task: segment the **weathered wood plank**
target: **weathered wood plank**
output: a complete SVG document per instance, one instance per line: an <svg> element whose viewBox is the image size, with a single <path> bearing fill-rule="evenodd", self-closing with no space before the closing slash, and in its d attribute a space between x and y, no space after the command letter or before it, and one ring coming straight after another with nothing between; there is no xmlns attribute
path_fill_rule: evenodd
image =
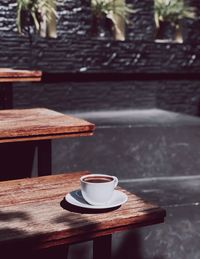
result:
<svg viewBox="0 0 200 259"><path fill-rule="evenodd" d="M41 71L21 70L17 70L9 68L0 68L0 82L21 82L26 81L24 82L36 81L40 81L41 79L42 73Z"/></svg>
<svg viewBox="0 0 200 259"><path fill-rule="evenodd" d="M69 136L91 135L94 129L94 124L88 122L84 120L80 119L47 109L43 108L36 108L34 109L25 109L3 110L0 111L0 143L9 142L20 141L37 140L46 139L61 138Z"/></svg>
<svg viewBox="0 0 200 259"><path fill-rule="evenodd" d="M37 249L47 247L63 244L69 244L89 240L127 229L163 222L165 215L165 211L156 205L145 202L134 194L130 193L119 187L119 189L128 195L128 201L120 207L116 209L107 211L101 211L101 213L94 213L90 210L79 213L68 208L65 204L64 198L67 193L79 188L79 178L84 174L88 174L88 172L81 172L79 173L65 174L10 181L0 182L0 245L12 242L20 242L22 246L26 243Z"/></svg>

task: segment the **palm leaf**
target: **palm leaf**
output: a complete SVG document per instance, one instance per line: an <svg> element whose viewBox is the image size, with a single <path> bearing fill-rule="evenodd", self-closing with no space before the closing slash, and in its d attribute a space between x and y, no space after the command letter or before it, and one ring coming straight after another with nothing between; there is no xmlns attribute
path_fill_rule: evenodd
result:
<svg viewBox="0 0 200 259"><path fill-rule="evenodd" d="M114 24L115 22L115 18L112 16L115 15L122 17L128 24L129 19L128 19L130 14L136 12L133 9L131 4L127 4L123 1L125 0L92 0L91 3L92 10L94 14L94 15L99 16L106 15L107 17L107 18L111 19Z"/></svg>
<svg viewBox="0 0 200 259"><path fill-rule="evenodd" d="M196 9L193 7L188 6L184 1L185 0L167 0L169 1L163 0L155 0L154 11L155 9L155 20L157 25L158 23L158 21L169 21L175 24L177 24L180 19L186 18L195 19L196 17Z"/></svg>
<svg viewBox="0 0 200 259"><path fill-rule="evenodd" d="M53 15L57 16L55 8L55 0L17 0L17 10L16 23L19 33L21 33L25 30L26 30L25 26L22 22L22 18L24 14L25 13L31 16L32 18L33 24L32 26L36 29L34 30L39 31L40 27L40 19L44 19L47 23L51 21Z"/></svg>

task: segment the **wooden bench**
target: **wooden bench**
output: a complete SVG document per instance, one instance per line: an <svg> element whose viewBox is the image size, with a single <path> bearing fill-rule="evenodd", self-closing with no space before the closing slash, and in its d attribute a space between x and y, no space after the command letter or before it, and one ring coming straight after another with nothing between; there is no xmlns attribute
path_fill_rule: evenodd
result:
<svg viewBox="0 0 200 259"><path fill-rule="evenodd" d="M1 103L2 109L9 109L13 108L13 83L18 82L36 82L41 81L42 73L41 71L29 70L23 70L7 68L0 68L0 83L1 99Z"/></svg>
<svg viewBox="0 0 200 259"><path fill-rule="evenodd" d="M18 109L0 110L0 144L15 144L20 142L27 143L31 142L38 146L38 175L51 174L51 140L54 139L70 137L89 136L93 134L94 128L94 124L87 122L87 121L70 116L51 110L43 108L37 108L33 109ZM8 150L9 154L13 150L14 156L21 151L19 150L14 150L15 149L13 145L10 145ZM1 157L3 157L3 153Z"/></svg>
<svg viewBox="0 0 200 259"><path fill-rule="evenodd" d="M144 226L160 223L164 221L165 214L165 210L153 204L146 202L132 193L130 193L119 187L117 188L128 196L128 201L120 207L104 210L83 209L69 204L65 201L65 195L70 192L79 189L79 177L89 172L78 172L80 173L65 174L46 176L41 177L0 182L0 252L2 256L6 252L6 258L13 258L13 255L18 258L31 258L31 255L36 258L62 258L66 258L66 245L77 243L89 240L93 240L93 256L95 259L100 258L108 259L111 255L111 237L113 233L126 230L132 228L138 228Z"/></svg>

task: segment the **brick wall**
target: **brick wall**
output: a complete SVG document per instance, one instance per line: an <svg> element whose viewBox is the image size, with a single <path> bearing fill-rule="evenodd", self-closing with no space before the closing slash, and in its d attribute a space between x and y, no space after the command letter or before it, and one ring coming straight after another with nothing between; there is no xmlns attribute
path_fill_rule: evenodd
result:
<svg viewBox="0 0 200 259"><path fill-rule="evenodd" d="M199 98L199 92L198 88L200 79L198 75L200 66L200 47L198 43L200 39L200 21L184 21L183 25L184 31L184 43L155 43L155 25L153 17L153 0L144 1L138 0L131 1L138 12L131 17L132 22L126 28L127 33L125 42L109 40L98 40L91 35L91 23L92 19L89 0L85 1L81 0L74 1L70 0L58 1L57 7L58 13L58 19L57 23L58 39L44 39L34 35L31 43L27 36L18 35L15 24L16 8L16 0L1 0L0 9L0 67L8 67L38 69L44 70L44 81L40 84L16 84L14 88L14 107L45 106L51 107L61 110L135 108L141 108L158 106L162 108L198 115ZM198 0L193 0L191 4L200 8L200 4Z"/></svg>
<svg viewBox="0 0 200 259"><path fill-rule="evenodd" d="M16 12L16 0L1 1L0 9L0 34L1 38L0 47L0 66L31 67L39 68L45 71L52 72L107 72L131 72L157 73L164 72L198 72L199 66L199 47L198 43L200 38L200 21L184 21L183 25L184 35L184 44L163 44L154 42L155 36L155 27L153 11L153 0L144 1L134 0L132 3L137 12L131 15L130 22L127 26L126 35L126 41L122 42L110 40L100 40L95 38L91 35L92 19L89 0L85 1L81 0L77 1L67 0L63 1L59 0L57 5L58 17L57 21L58 39L43 39L37 36L33 35L31 44L27 36L22 36L17 33L15 22ZM200 11L200 2L192 0L192 5L197 7Z"/></svg>

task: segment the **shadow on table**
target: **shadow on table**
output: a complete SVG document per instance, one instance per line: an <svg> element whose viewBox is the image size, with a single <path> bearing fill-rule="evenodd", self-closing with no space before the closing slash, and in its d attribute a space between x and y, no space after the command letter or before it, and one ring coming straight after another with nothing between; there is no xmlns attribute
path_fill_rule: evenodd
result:
<svg viewBox="0 0 200 259"><path fill-rule="evenodd" d="M115 208L99 209L91 209L79 207L71 204L64 199L60 202L60 205L62 208L71 212L79 213L84 214L96 214L110 212L115 210L119 208L120 206L115 207Z"/></svg>
<svg viewBox="0 0 200 259"><path fill-rule="evenodd" d="M27 213L20 211L16 211L6 212L0 211L0 234L1 240L9 240L10 238L14 240L15 235L16 236L21 236L26 235L26 231L18 229L15 227L11 225L14 220L27 221L31 218L30 217ZM10 241L8 242L5 241L0 243L1 258L11 259L15 258L18 254L19 247L19 243L15 241ZM10 222L8 226L7 224L8 220ZM21 257L21 250L20 252L20 259Z"/></svg>
<svg viewBox="0 0 200 259"><path fill-rule="evenodd" d="M57 258L62 259L67 259L68 253L68 246L64 245L59 245L55 247L51 247L46 249L38 250L33 249L32 246L34 247L37 241L31 243L27 238L27 240L19 239L16 241L14 237L25 236L27 235L26 231L22 230L12 227L7 227L4 221L8 222L7 221L11 222L11 226L12 226L12 221L17 220L23 221L27 221L31 219L30 215L26 213L21 211L17 211L7 212L0 211L0 240L5 239L5 240L13 239L9 241L0 242L0 248L1 254L0 258L13 259L13 258L28 259L53 259Z"/></svg>

